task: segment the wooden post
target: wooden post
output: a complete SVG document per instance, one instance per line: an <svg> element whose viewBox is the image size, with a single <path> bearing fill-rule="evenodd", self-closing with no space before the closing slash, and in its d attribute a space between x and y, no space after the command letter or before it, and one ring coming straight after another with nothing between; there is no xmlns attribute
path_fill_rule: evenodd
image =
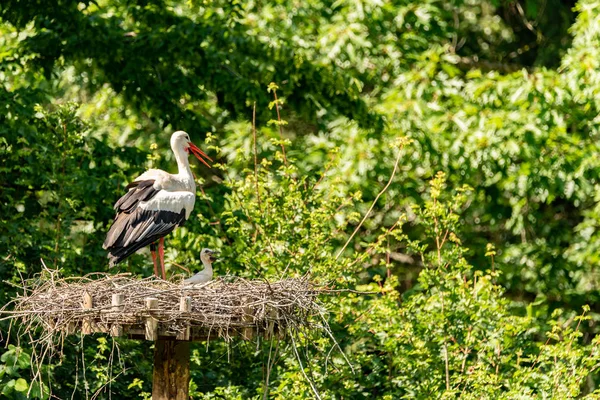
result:
<svg viewBox="0 0 600 400"><path fill-rule="evenodd" d="M124 294L120 293L116 293L112 295L112 312L120 312L123 308ZM122 325L118 323L114 323L111 327L110 334L114 337L119 337L123 335L123 329Z"/></svg>
<svg viewBox="0 0 600 400"><path fill-rule="evenodd" d="M82 334L91 334L92 332L92 323L91 318L87 317L83 319L82 326L81 330ZM93 299L91 295L86 291L83 296L83 309L92 309L93 307Z"/></svg>
<svg viewBox="0 0 600 400"><path fill-rule="evenodd" d="M277 314L278 314L277 310L273 307L268 307L266 313L266 321L267 321L266 325L265 338L269 339L274 337L275 329L275 321L277 318Z"/></svg>
<svg viewBox="0 0 600 400"><path fill-rule="evenodd" d="M155 341L158 339L158 320L151 315L147 317L145 325L145 336L146 340L150 340ZM147 310L158 309L158 299L156 298L149 297L145 299L145 307Z"/></svg>
<svg viewBox="0 0 600 400"><path fill-rule="evenodd" d="M191 302L192 298L189 296L185 296L187 297L181 297L180 300L180 311L188 313L191 312ZM187 341L190 340L190 328L189 323L186 323L186 326L182 332L178 333L176 337L178 341L179 340L183 340Z"/></svg>
<svg viewBox="0 0 600 400"><path fill-rule="evenodd" d="M190 342L167 339L160 339L155 342L153 380L152 400L188 400L190 372L189 366L190 360Z"/></svg>
<svg viewBox="0 0 600 400"><path fill-rule="evenodd" d="M66 330L66 335L74 334L76 331L76 325L74 322L70 321L71 322L68 322Z"/></svg>
<svg viewBox="0 0 600 400"><path fill-rule="evenodd" d="M246 323L254 323L254 311L252 307L246 306L243 309L243 313L242 320ZM249 326L242 329L242 340L251 340L254 335L254 326ZM242 298L243 304L248 304L251 300L247 298Z"/></svg>

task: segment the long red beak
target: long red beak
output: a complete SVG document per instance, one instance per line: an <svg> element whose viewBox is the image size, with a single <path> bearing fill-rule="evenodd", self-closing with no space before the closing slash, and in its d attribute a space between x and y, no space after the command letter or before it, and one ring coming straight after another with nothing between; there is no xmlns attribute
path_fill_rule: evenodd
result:
<svg viewBox="0 0 600 400"><path fill-rule="evenodd" d="M213 160L197 146L190 142L189 143L189 150L193 153L196 158L208 167L211 168L211 167L205 159L211 162L213 162Z"/></svg>

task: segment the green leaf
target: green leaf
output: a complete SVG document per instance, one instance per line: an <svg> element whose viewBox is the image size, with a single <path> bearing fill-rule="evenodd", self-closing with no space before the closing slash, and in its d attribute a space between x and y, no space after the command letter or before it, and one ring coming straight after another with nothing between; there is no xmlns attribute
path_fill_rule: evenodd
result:
<svg viewBox="0 0 600 400"><path fill-rule="evenodd" d="M26 380L22 378L18 378L14 386L15 390L19 392L23 392L27 390L29 386L28 385Z"/></svg>
<svg viewBox="0 0 600 400"><path fill-rule="evenodd" d="M13 379L6 382L6 383L2 389L2 394L7 394L14 390L15 383L15 379Z"/></svg>

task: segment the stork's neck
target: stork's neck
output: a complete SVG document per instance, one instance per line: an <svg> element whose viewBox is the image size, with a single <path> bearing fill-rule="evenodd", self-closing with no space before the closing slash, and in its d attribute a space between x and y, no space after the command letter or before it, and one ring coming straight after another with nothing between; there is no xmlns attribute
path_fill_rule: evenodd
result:
<svg viewBox="0 0 600 400"><path fill-rule="evenodd" d="M184 182L188 190L195 191L195 186L194 177L191 170L189 162L188 153L184 150L180 148L172 148L178 167L178 175L180 179Z"/></svg>
<svg viewBox="0 0 600 400"><path fill-rule="evenodd" d="M203 268L205 269L201 272L208 273L212 274L212 266L211 262L204 260L202 260L202 262L205 268Z"/></svg>

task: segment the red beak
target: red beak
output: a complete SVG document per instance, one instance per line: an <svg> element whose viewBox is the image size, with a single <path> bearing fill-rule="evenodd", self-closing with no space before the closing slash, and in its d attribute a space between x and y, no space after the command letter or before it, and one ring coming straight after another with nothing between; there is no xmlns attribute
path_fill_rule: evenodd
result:
<svg viewBox="0 0 600 400"><path fill-rule="evenodd" d="M197 146L190 142L189 143L189 150L193 153L196 158L208 167L210 168L210 166L206 160L205 162L205 159L211 162L213 162L213 160Z"/></svg>

